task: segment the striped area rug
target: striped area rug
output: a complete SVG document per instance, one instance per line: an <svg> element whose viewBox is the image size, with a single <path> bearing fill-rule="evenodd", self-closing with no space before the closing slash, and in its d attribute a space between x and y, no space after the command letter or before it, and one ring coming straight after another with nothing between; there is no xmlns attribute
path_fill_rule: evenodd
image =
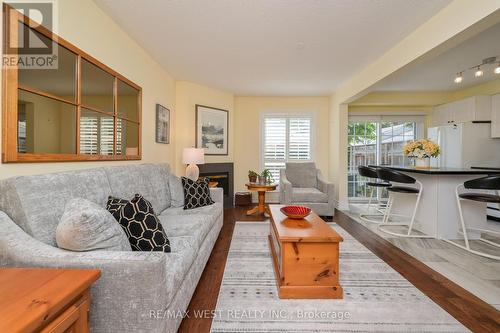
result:
<svg viewBox="0 0 500 333"><path fill-rule="evenodd" d="M267 238L269 230L269 222L237 222L235 228L231 244L211 329L212 333L243 332L247 333L276 332L433 332L469 332L466 328L422 293L387 264L381 260L336 224L330 223L343 237L345 241L341 244L340 269L341 284L344 289L344 300L282 300L278 298Z"/></svg>

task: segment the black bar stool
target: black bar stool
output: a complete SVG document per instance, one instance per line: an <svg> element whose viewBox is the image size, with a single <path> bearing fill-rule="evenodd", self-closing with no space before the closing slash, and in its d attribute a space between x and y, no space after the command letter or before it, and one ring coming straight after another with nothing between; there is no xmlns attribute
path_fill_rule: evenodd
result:
<svg viewBox="0 0 500 333"><path fill-rule="evenodd" d="M386 188L391 187L391 184L387 182L379 182L378 180L377 169L373 167L365 166L358 166L358 171L359 175L373 180L375 181L370 181L365 184L370 187L370 195L368 203L368 214L360 214L359 216L362 220L373 223L382 223L382 221L373 219L373 217L382 217L385 215L381 213L377 214L369 214L373 198L374 192L375 194L377 188Z"/></svg>
<svg viewBox="0 0 500 333"><path fill-rule="evenodd" d="M447 239L442 239L445 241L474 254L493 259L500 260L500 256L494 255L471 249L467 231L470 230L478 232L500 235L500 232L486 229L467 227L465 223L462 209L461 200L470 200L488 203L496 203L500 204L500 197L499 193L500 189L500 175L494 175L471 180L457 186L456 189L456 198L460 216L461 230L458 232L464 236L465 246L462 245L454 241ZM481 190L494 191L495 194L485 193L479 193L469 192L459 193L460 188L472 190ZM478 240L496 247L500 247L500 244L490 241L479 236Z"/></svg>
<svg viewBox="0 0 500 333"><path fill-rule="evenodd" d="M383 232L400 237L419 238L429 238L429 236L421 234L412 234L413 227L416 215L419 205L423 189L422 183L412 177L397 171L387 168L381 167L377 169L377 174L378 178L390 183L394 182L404 184L418 184L418 188L400 185L388 187L389 195L389 199L382 223L378 225L378 229ZM414 209L409 223L389 223L389 219L391 215L391 211L394 203L394 197L393 193L416 195L417 197ZM390 226L404 226L408 228L408 232L404 234L391 231L384 228Z"/></svg>

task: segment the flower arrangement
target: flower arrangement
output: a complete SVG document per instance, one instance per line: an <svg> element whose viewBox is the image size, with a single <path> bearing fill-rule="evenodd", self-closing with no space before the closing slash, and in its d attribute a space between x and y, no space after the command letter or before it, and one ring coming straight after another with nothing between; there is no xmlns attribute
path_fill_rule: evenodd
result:
<svg viewBox="0 0 500 333"><path fill-rule="evenodd" d="M433 157L438 157L440 153L440 146L434 142L430 140L426 139L412 141L406 144L403 150L404 155L413 158L421 159Z"/></svg>

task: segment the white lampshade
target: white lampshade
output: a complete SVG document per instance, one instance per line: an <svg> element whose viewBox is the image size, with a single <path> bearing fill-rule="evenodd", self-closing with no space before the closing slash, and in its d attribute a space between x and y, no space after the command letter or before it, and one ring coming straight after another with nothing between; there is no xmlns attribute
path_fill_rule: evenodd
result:
<svg viewBox="0 0 500 333"><path fill-rule="evenodd" d="M183 152L182 160L184 164L204 164L204 149L192 148L185 148L184 147Z"/></svg>

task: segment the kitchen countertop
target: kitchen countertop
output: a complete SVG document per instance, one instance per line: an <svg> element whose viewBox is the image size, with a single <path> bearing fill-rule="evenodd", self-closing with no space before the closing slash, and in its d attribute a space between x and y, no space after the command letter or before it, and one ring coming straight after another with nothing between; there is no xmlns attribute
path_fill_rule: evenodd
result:
<svg viewBox="0 0 500 333"><path fill-rule="evenodd" d="M371 167L383 167L398 171L432 175L436 174L451 175L471 175L478 174L476 175L496 174L500 174L500 169L486 169L464 168L431 168L427 169L417 168L410 166L404 166L382 165L368 165Z"/></svg>

